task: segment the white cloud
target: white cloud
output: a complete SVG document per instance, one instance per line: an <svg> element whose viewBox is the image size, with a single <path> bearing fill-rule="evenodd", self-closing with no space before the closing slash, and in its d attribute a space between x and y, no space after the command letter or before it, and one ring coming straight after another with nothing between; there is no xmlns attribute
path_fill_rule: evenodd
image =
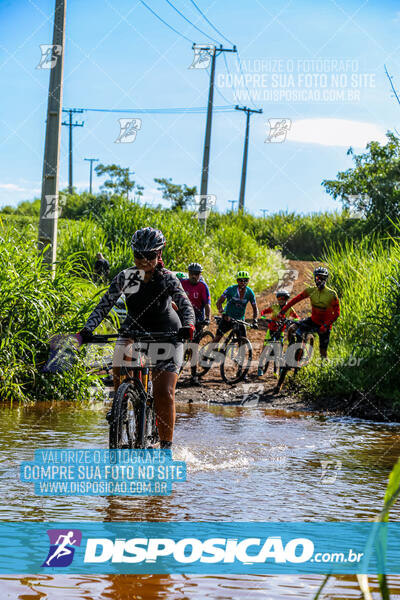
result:
<svg viewBox="0 0 400 600"><path fill-rule="evenodd" d="M381 143L386 143L387 139L383 130L379 127L372 123L330 118L313 118L293 121L287 136L288 141L316 144L327 146L332 146L364 148L369 141L377 141Z"/></svg>
<svg viewBox="0 0 400 600"><path fill-rule="evenodd" d="M0 189L3 189L9 191L18 192L22 192L29 191L25 188L23 188L15 184L9 183L0 183Z"/></svg>

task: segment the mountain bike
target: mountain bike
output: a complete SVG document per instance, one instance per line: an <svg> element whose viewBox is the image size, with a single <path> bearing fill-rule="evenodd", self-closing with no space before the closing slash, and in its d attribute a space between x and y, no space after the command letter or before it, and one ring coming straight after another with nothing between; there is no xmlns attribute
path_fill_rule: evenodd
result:
<svg viewBox="0 0 400 600"><path fill-rule="evenodd" d="M199 354L199 363L202 369L201 374L204 375L216 362L220 362L220 371L222 379L227 383L232 384L238 383L244 379L250 367L253 353L253 349L251 344L247 337L242 335L243 331L243 327L252 327L247 321L235 319L229 316L229 320L234 324L232 328L227 335L223 337L219 344L210 343L203 347ZM222 317L216 316L215 319L218 325L221 321Z"/></svg>
<svg viewBox="0 0 400 600"><path fill-rule="evenodd" d="M308 363L312 356L314 344L314 335L311 333L298 334L296 331L295 335L290 337L288 347L282 359L282 364L280 371L278 382L273 391L275 393L279 393L287 374L292 367L296 375L299 369Z"/></svg>
<svg viewBox="0 0 400 600"><path fill-rule="evenodd" d="M269 370L273 370L274 375L280 372L280 365L282 357L284 344L284 331L286 326L288 327L296 321L286 319L278 320L260 318L259 325L273 323L277 326L277 330L269 330L270 336L264 343L265 344L259 359L258 368L258 377L267 374Z"/></svg>
<svg viewBox="0 0 400 600"><path fill-rule="evenodd" d="M204 330L205 324L200 323L194 336L192 341L185 342L184 349L183 362L179 373L179 377L181 376L182 372L190 366L191 376L195 375L200 376L204 374L202 366L199 364L200 350L213 340L214 336L210 330ZM196 367L194 364L194 358L193 354L197 351ZM197 348L193 346L197 344Z"/></svg>
<svg viewBox="0 0 400 600"><path fill-rule="evenodd" d="M121 369L121 376L125 378L114 395L111 409L107 413L106 417L109 424L109 449L123 449L144 448L151 447L159 441L152 389L152 383L150 379L151 366L147 365L148 359L149 344L164 343L174 343L179 341L176 331L162 332L124 331L119 334L101 335L94 335L90 343L108 343L117 338L133 344L132 348L135 354L135 360L129 355L128 345L124 350L123 365Z"/></svg>

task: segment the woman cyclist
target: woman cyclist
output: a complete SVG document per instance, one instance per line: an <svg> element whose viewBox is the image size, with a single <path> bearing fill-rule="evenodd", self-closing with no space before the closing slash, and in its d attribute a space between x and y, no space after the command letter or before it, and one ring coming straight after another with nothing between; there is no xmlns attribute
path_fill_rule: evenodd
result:
<svg viewBox="0 0 400 600"><path fill-rule="evenodd" d="M121 294L125 293L128 315L121 327L127 331L134 330L146 332L177 331L182 339L191 339L193 335L195 319L193 308L176 276L164 267L161 256L166 241L161 231L147 226L135 232L131 241L136 269L132 267L120 272L113 280L109 288L89 317L84 327L78 334L83 342L89 342L94 331L116 303ZM164 359L158 359L153 367L153 390L161 448L170 448L172 444L175 419L175 388L183 353L183 343L176 342L171 357ZM120 383L120 367L116 365L113 369L114 390L117 390ZM121 344L126 345L128 340L117 340L114 356L120 354ZM181 319L172 307L172 300L178 308Z"/></svg>

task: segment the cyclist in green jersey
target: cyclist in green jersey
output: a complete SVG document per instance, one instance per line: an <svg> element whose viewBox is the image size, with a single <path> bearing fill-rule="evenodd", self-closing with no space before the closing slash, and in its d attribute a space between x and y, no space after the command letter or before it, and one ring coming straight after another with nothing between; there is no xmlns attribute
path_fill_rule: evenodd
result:
<svg viewBox="0 0 400 600"><path fill-rule="evenodd" d="M248 285L250 276L247 271L241 270L236 274L237 285L229 286L223 293L216 303L218 311L224 316L218 327L214 342L218 343L224 334L228 332L233 326L231 318L240 320L244 320L245 316L246 306L250 301L253 311L253 328L258 328L258 324L257 320L258 314L258 309L254 292ZM246 336L246 329L243 325L241 335ZM225 301L228 301L224 310L223 305Z"/></svg>

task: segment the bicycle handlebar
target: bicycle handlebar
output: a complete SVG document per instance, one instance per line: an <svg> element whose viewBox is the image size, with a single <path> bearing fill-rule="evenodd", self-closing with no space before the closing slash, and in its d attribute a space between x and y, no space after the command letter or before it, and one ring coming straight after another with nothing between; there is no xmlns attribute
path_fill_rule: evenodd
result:
<svg viewBox="0 0 400 600"><path fill-rule="evenodd" d="M251 324L250 324L244 320L236 319L232 317L229 316L229 319L225 319L231 321L233 321L232 322L244 325L248 327L251 327ZM218 322L224 319L222 315L220 316L214 316L214 319Z"/></svg>
<svg viewBox="0 0 400 600"><path fill-rule="evenodd" d="M182 341L178 336L178 332L173 330L165 332L147 332L139 331L119 330L119 332L115 334L101 334L93 335L90 341L82 343L105 343L117 340L118 339L132 339L136 342L146 341L150 342L177 341Z"/></svg>

